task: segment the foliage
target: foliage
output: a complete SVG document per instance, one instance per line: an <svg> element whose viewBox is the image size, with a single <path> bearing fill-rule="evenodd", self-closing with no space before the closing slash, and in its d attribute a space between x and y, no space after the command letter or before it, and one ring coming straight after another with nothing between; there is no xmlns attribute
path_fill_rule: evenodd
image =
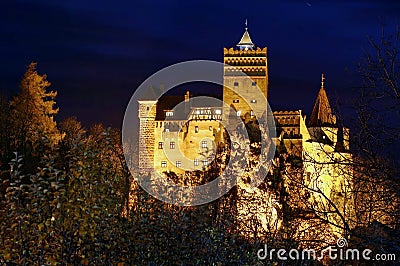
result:
<svg viewBox="0 0 400 266"><path fill-rule="evenodd" d="M54 109L55 99L57 92L53 91L47 92L47 88L52 84L47 80L47 76L38 74L36 67L37 63L31 63L28 67L21 81L20 86L21 91L18 95L14 97L10 103L12 120L11 118L13 141L13 145L17 150L21 151L26 155L30 149L36 150L33 147L39 143L43 144L45 138L50 146L55 144L60 138L54 117L58 113L58 109Z"/></svg>

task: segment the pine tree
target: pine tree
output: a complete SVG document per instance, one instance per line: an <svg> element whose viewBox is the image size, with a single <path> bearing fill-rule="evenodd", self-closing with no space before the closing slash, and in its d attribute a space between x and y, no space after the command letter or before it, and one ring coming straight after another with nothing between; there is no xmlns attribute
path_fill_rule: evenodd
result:
<svg viewBox="0 0 400 266"><path fill-rule="evenodd" d="M31 149L36 150L45 143L52 146L60 140L60 137L54 117L58 112L58 108L54 108L57 91L51 91L47 92L47 88L52 84L47 79L47 74L39 75L36 69L37 63L32 62L27 68L20 85L21 92L13 98L10 104L12 110L11 117L14 133L14 147L18 150L23 151L24 154L29 153Z"/></svg>

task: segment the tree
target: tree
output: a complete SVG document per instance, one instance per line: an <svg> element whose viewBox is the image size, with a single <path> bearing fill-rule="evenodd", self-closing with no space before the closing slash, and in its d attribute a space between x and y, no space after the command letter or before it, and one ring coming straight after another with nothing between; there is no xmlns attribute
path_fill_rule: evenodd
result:
<svg viewBox="0 0 400 266"><path fill-rule="evenodd" d="M1 93L0 96L0 169L4 168L8 159L10 151L10 118L9 120L10 114L10 110L9 105L6 94Z"/></svg>
<svg viewBox="0 0 400 266"><path fill-rule="evenodd" d="M47 79L46 74L40 75L36 69L37 63L32 62L27 68L20 85L21 92L13 98L10 104L11 108L11 121L14 133L14 141L13 145L16 150L22 151L24 155L33 150L38 150L40 145L48 145L52 146L60 140L60 135L57 129L54 117L58 112L58 108L54 108L57 91L46 91L51 84Z"/></svg>

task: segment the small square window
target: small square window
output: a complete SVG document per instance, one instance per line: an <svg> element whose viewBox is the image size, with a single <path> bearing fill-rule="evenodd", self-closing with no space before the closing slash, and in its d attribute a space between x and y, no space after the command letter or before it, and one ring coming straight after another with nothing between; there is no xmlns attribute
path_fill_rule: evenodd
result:
<svg viewBox="0 0 400 266"><path fill-rule="evenodd" d="M176 167L179 167L179 169L182 165L181 161L176 161Z"/></svg>
<svg viewBox="0 0 400 266"><path fill-rule="evenodd" d="M161 149L163 149L163 142L159 142L158 144L158 148Z"/></svg>
<svg viewBox="0 0 400 266"><path fill-rule="evenodd" d="M175 142L170 142L170 149L175 149Z"/></svg>
<svg viewBox="0 0 400 266"><path fill-rule="evenodd" d="M198 126L195 126L195 133L198 133L199 131L199 130Z"/></svg>
<svg viewBox="0 0 400 266"><path fill-rule="evenodd" d="M215 110L215 114L222 114L222 111L220 109L216 109L218 110Z"/></svg>
<svg viewBox="0 0 400 266"><path fill-rule="evenodd" d="M241 115L241 111L239 111L241 110L237 111L237 116L240 116Z"/></svg>
<svg viewBox="0 0 400 266"><path fill-rule="evenodd" d="M162 161L161 163L161 167L166 168L167 166L167 162L166 161Z"/></svg>
<svg viewBox="0 0 400 266"><path fill-rule="evenodd" d="M198 159L194 159L194 166L198 166L199 164L199 163Z"/></svg>
<svg viewBox="0 0 400 266"><path fill-rule="evenodd" d="M147 109L148 112L150 109L150 107L148 105L146 109Z"/></svg>
<svg viewBox="0 0 400 266"><path fill-rule="evenodd" d="M201 146L202 144L202 148L207 148L207 141L203 140L205 141L202 141Z"/></svg>
<svg viewBox="0 0 400 266"><path fill-rule="evenodd" d="M256 86L257 84L257 83L253 81L252 84L252 86Z"/></svg>
<svg viewBox="0 0 400 266"><path fill-rule="evenodd" d="M209 126L209 131L213 131L213 130L212 126Z"/></svg>
<svg viewBox="0 0 400 266"><path fill-rule="evenodd" d="M172 117L174 113L173 111L167 111L166 114L167 117Z"/></svg>
<svg viewBox="0 0 400 266"><path fill-rule="evenodd" d="M253 100L252 98L251 103L256 103L258 101L254 99Z"/></svg>
<svg viewBox="0 0 400 266"><path fill-rule="evenodd" d="M234 82L234 86L238 86L240 84L238 82Z"/></svg>
<svg viewBox="0 0 400 266"><path fill-rule="evenodd" d="M234 98L233 103L239 103L239 99L235 99Z"/></svg>
<svg viewBox="0 0 400 266"><path fill-rule="evenodd" d="M203 166L207 166L208 164L208 160L206 159L202 161L203 165Z"/></svg>

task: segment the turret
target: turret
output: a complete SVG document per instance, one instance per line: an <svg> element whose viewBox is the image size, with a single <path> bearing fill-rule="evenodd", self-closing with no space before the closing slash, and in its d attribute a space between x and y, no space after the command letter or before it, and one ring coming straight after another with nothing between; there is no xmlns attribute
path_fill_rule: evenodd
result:
<svg viewBox="0 0 400 266"><path fill-rule="evenodd" d="M138 115L139 119L139 173L147 173L153 171L154 167L154 148L155 134L154 136L155 125L156 109L157 101L151 100L142 100L138 101L139 107Z"/></svg>

